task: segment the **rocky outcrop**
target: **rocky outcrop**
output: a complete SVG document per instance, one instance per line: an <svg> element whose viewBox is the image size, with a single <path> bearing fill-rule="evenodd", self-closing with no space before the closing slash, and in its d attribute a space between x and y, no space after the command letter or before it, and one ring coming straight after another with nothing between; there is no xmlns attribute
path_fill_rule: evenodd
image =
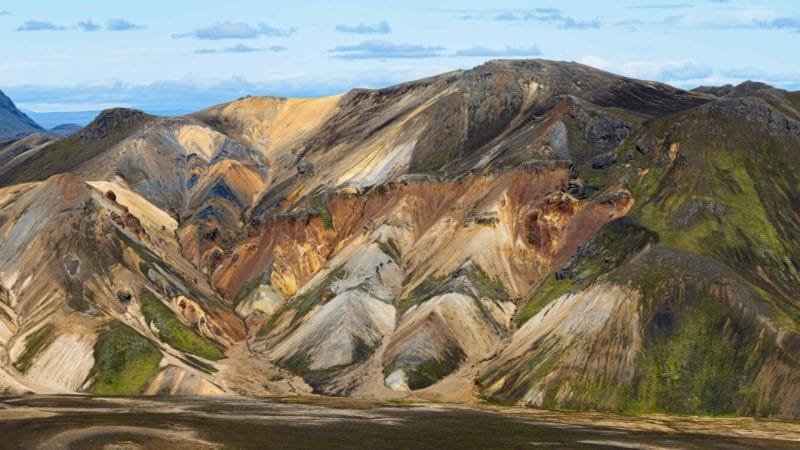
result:
<svg viewBox="0 0 800 450"><path fill-rule="evenodd" d="M699 108L697 112L700 114L718 114L728 120L742 120L748 123L766 127L772 131L787 131L796 135L800 135L800 124L795 120L788 118L765 101L757 97L738 97L736 98L724 99L711 102Z"/></svg>
<svg viewBox="0 0 800 450"><path fill-rule="evenodd" d="M83 129L79 137L81 141L85 143L91 140L99 140L105 138L110 133L126 126L146 117L146 114L140 110L124 108L115 108L102 111L96 118Z"/></svg>

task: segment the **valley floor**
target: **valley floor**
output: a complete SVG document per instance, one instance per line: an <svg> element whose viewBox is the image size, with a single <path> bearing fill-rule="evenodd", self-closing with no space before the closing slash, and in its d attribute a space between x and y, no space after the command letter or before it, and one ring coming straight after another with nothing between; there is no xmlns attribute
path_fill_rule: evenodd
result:
<svg viewBox="0 0 800 450"><path fill-rule="evenodd" d="M237 397L129 398L105 398L82 396L29 396L0 398L0 448L173 448L316 448L527 448L536 447L575 448L796 448L800 441L800 423L742 418L710 418L663 416L627 417L596 413L573 413L487 406L387 403L344 399L307 397L276 399L261 399Z"/></svg>

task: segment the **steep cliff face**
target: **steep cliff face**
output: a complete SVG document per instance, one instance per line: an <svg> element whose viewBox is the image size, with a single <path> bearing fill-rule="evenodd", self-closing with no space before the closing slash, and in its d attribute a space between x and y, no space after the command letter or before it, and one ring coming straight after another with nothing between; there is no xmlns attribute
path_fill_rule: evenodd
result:
<svg viewBox="0 0 800 450"><path fill-rule="evenodd" d="M169 394L240 393L258 395L302 393L457 401L489 400L552 408L593 408L631 413L654 412L799 416L798 395L800 252L797 95L754 83L688 92L656 83L623 78L577 64L536 61L501 61L379 90L360 90L324 99L246 98L179 118L159 118L128 110L108 111L80 133L60 140L30 138L0 147L0 265L0 342L4 351L0 386L7 390Z"/></svg>

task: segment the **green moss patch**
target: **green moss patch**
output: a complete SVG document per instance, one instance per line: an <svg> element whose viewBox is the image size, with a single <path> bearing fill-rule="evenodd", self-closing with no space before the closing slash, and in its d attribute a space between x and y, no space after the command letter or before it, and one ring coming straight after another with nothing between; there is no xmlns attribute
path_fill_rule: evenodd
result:
<svg viewBox="0 0 800 450"><path fill-rule="evenodd" d="M260 279L253 279L244 284L241 288L237 294L234 299L234 306L237 306L248 297L249 297L252 292L259 287L260 283Z"/></svg>
<svg viewBox="0 0 800 450"><path fill-rule="evenodd" d="M117 237L128 247L134 251L140 258L139 268L143 275L147 276L148 270L160 262L160 259L151 251L139 243L135 241L118 229L115 229Z"/></svg>
<svg viewBox="0 0 800 450"><path fill-rule="evenodd" d="M632 185L633 196L639 200L631 214L638 222L660 234L662 246L684 250L723 261L752 284L765 291L782 312L795 309L790 293L800 289L800 230L795 219L788 211L800 208L800 196L796 195L799 185L796 168L800 162L797 134L768 128L762 123L722 115L718 113L683 115L677 127L675 117L655 124L654 135L667 136L662 151L648 156L646 164L663 169L651 171ZM679 150L671 162L665 153L672 142L679 144Z"/></svg>
<svg viewBox="0 0 800 450"><path fill-rule="evenodd" d="M489 386L503 379L503 385L502 389L494 393L490 400L511 403L515 403L521 399L533 385L543 377L548 375L551 371L556 369L563 356L563 350L557 350L550 348L540 348L534 353L527 355L520 365L510 370L508 366L498 366L492 367L487 371L480 374L476 379L476 383L482 386ZM545 401L550 402L550 396L554 396L555 390L552 395L548 395Z"/></svg>
<svg viewBox="0 0 800 450"><path fill-rule="evenodd" d="M320 204L317 209L317 210L325 228L330 230L334 229L333 217L330 211L324 204Z"/></svg>
<svg viewBox="0 0 800 450"><path fill-rule="evenodd" d="M449 374L457 370L461 363L465 360L466 356L461 348L455 345L448 345L439 357L430 359L412 368L406 369L406 373L408 378L408 385L410 389L415 390L424 388L434 384Z"/></svg>
<svg viewBox="0 0 800 450"><path fill-rule="evenodd" d="M521 326L555 299L569 292L577 292L587 287L601 276L609 273L649 246L656 244L660 237L654 232L636 223L626 216L605 224L589 241L579 247L568 264L546 279L533 293L526 303L517 310L515 316L516 326Z"/></svg>
<svg viewBox="0 0 800 450"><path fill-rule="evenodd" d="M396 243L393 239L389 238L384 242L378 242L378 245L382 252L394 260L399 265L402 260L402 255Z"/></svg>
<svg viewBox="0 0 800 450"><path fill-rule="evenodd" d="M422 389L434 384L458 369L462 362L466 359L466 355L460 347L453 343L448 343L438 356L417 363L407 364L398 364L394 361L384 367L383 372L384 378L388 377L393 372L401 368L405 371L409 388L413 390Z"/></svg>
<svg viewBox="0 0 800 450"><path fill-rule="evenodd" d="M509 301L510 299L501 281L492 277L483 270L480 266L474 264L467 268L466 276L472 286L478 293L480 298L487 298L496 301Z"/></svg>
<svg viewBox="0 0 800 450"><path fill-rule="evenodd" d="M548 304L559 297L569 292L574 283L574 280L568 279L558 279L554 277L550 277L538 288L537 288L532 296L525 304L522 308L518 309L515 315L515 321L518 327L522 326L526 322L532 317L539 313Z"/></svg>
<svg viewBox="0 0 800 450"><path fill-rule="evenodd" d="M98 236L104 236L107 231L106 226L99 226L92 220L86 220L83 224L77 227L77 231L81 232L75 236L76 241L80 243L80 248L83 250L95 272L110 277L110 269L114 266L123 258L117 246L102 239L98 239ZM83 218L94 218L96 208L93 202L87 201L84 207Z"/></svg>
<svg viewBox="0 0 800 450"><path fill-rule="evenodd" d="M159 332L161 340L178 350L189 353L211 360L218 360L225 357L220 347L181 322L175 315L173 311L162 302L149 290L143 289L140 294L140 299L141 308L147 322L155 325Z"/></svg>
<svg viewBox="0 0 800 450"><path fill-rule="evenodd" d="M22 373L26 373L35 361L35 357L43 351L55 340L54 329L52 325L46 325L28 337L25 342L25 348L13 364L15 369Z"/></svg>
<svg viewBox="0 0 800 450"><path fill-rule="evenodd" d="M302 376L305 381L314 389L314 393L323 394L330 394L324 390L329 381L341 371L349 367L367 360L373 354L374 349L357 336L350 336L353 341L353 345L351 362L333 366L322 369L311 369L310 367L312 362L307 353L308 349L301 349L289 357L277 362L281 367L295 374Z"/></svg>
<svg viewBox="0 0 800 450"><path fill-rule="evenodd" d="M300 320L318 304L323 304L332 299L334 295L331 289L331 285L336 281L344 277L345 273L344 267L340 266L329 273L324 279L303 293L296 296L283 305L281 309L270 317L270 320L259 329L257 336L262 337L266 336L275 325L280 317L290 311L294 311L291 323L296 323Z"/></svg>
<svg viewBox="0 0 800 450"><path fill-rule="evenodd" d="M433 296L436 290L446 284L450 277L446 276L429 276L416 286L404 297L399 300L397 304L398 316L401 316L413 306L421 304Z"/></svg>
<svg viewBox="0 0 800 450"><path fill-rule="evenodd" d="M662 184L661 188L673 194L650 204L641 209L641 221L659 232L665 245L709 256L722 256L718 253L728 247L739 247L753 245L760 258L768 258L773 254L781 251L781 240L770 221L753 181L746 167L746 161L740 159L734 154L718 147L700 151L696 156L707 170L690 172L681 177L680 184L672 186ZM707 214L689 222L686 226L677 226L675 222L687 214L687 205L700 202L719 205L726 210L724 214L715 215ZM706 158L714 163L707 163Z"/></svg>
<svg viewBox="0 0 800 450"><path fill-rule="evenodd" d="M332 271L322 280L310 289L301 294L294 297L286 306L296 311L292 322L294 322L300 319L307 313L312 310L315 305L322 303L326 303L335 296L331 289L331 285L345 276L345 268L341 266Z"/></svg>
<svg viewBox="0 0 800 450"><path fill-rule="evenodd" d="M116 321L109 331L102 335L96 345L94 354L95 362L90 375L94 380L89 392L95 395L138 395L142 393L148 382L157 371L163 355L152 343L129 327Z"/></svg>
<svg viewBox="0 0 800 450"><path fill-rule="evenodd" d="M711 415L740 414L750 415L770 412L768 402L759 402L754 387L756 372L769 354L780 354L771 338L762 339L760 328L731 307L727 299L720 296L711 283L687 282L667 268L652 267L642 274L638 274L634 282L643 293L644 350L637 360L637 374L626 411L630 413L654 412Z"/></svg>

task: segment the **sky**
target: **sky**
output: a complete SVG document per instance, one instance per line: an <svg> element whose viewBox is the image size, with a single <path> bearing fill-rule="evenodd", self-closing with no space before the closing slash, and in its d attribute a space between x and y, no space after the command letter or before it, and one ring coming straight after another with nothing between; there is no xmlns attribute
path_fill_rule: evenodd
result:
<svg viewBox="0 0 800 450"><path fill-rule="evenodd" d="M377 88L457 69L467 69L496 58L540 58L580 62L623 75L665 82L683 88L758 80L792 90L800 90L800 0L626 0L588 1L433 0L371 1L139 0L135 2L62 0L0 0L0 88L24 109L43 112L97 110L114 106L136 107L151 111L196 110L246 95L309 97L337 94L358 87Z"/></svg>

